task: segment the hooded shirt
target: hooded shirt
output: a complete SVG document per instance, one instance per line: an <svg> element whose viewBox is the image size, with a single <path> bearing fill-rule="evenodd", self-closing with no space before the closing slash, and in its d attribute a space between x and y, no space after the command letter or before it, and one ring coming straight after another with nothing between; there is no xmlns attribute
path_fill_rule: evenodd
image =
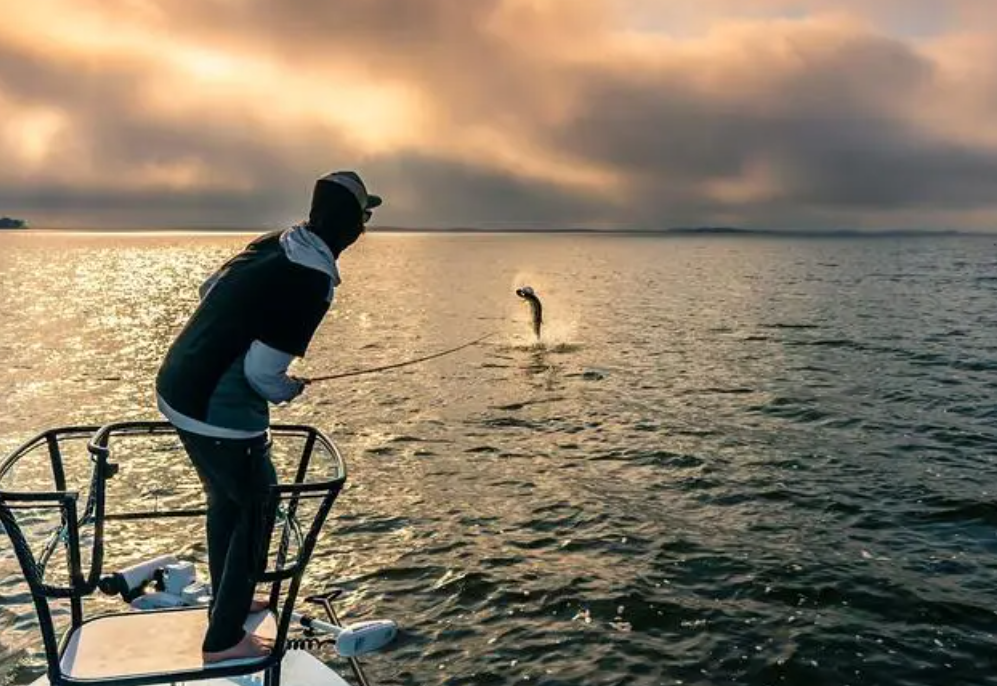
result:
<svg viewBox="0 0 997 686"><path fill-rule="evenodd" d="M326 243L306 225L298 225L285 231L266 234L249 244L243 251L228 261L202 285L200 304L167 353L156 379L157 403L161 412L178 428L206 436L239 439L262 435L269 429L269 404L288 401L300 392L300 383L287 376L287 369L294 357L303 357L316 330L332 303L334 290L341 282L336 260Z"/></svg>

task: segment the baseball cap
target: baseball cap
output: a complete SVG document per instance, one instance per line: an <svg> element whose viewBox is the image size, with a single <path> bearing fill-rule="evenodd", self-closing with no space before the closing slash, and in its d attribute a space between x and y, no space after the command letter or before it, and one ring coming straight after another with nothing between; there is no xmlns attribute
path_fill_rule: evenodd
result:
<svg viewBox="0 0 997 686"><path fill-rule="evenodd" d="M357 201L363 211L368 212L378 207L382 204L383 200L379 195L369 193L365 184L359 174L353 171L335 171L320 178L317 182L330 182L343 186L351 192Z"/></svg>

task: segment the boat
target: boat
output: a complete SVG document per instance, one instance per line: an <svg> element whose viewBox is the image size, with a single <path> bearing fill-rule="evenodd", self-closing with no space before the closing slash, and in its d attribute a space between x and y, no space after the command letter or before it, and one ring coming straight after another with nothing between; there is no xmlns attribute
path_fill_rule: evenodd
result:
<svg viewBox="0 0 997 686"><path fill-rule="evenodd" d="M158 520L174 526L206 516L203 494L195 499L200 484L185 494L157 497L152 505L140 498L122 499L116 494L146 468L171 454L182 455L174 428L167 422L134 421L95 426L73 426L48 429L12 451L0 464L0 525L10 540L34 604L45 655L46 673L31 686L145 686L155 684L207 684L214 686L350 686L350 681L311 652L331 643L347 661L354 684L369 685L357 656L380 649L396 637L395 624L387 619L344 626L332 606L341 589L305 597L304 602L326 612L324 621L296 610L302 578L326 519L347 478L346 463L334 443L318 429L303 425L275 425L270 429L275 451L284 456L278 475L291 475L271 488L265 515L269 543L257 580L269 593L269 609L248 616L245 629L273 640L274 650L268 657L203 664L200 646L207 624L206 585L194 579L192 563L166 554L116 570L105 569L105 560L129 555L107 535L119 527L132 527ZM93 613L91 609L112 594L129 604L125 610ZM54 624L59 606L68 606L69 627L60 638ZM15 482L24 471L33 475L27 487ZM54 529L38 526L46 516L57 523ZM291 630L305 631L304 638L292 637Z"/></svg>

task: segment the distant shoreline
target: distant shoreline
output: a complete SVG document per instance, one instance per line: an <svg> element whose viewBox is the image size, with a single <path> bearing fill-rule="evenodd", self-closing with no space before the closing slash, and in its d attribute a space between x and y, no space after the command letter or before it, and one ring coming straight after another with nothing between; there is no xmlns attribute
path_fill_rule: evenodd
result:
<svg viewBox="0 0 997 686"><path fill-rule="evenodd" d="M751 229L732 227L680 227L656 229L526 228L511 228L493 229L455 227L441 228L371 227L368 232L372 235L383 234L525 235L529 234L542 235L556 234L571 235L599 235L645 237L747 237L793 238L916 238L972 236L997 236L997 232L991 233L985 231L896 229L873 230L843 229L836 230L820 229L807 230ZM273 230L277 227L238 228L232 227L160 227L156 228L25 228L10 230L11 234L66 233L92 233L133 234L142 233L165 234L173 233L192 234L237 234L241 235L258 234ZM7 231L0 229L0 236Z"/></svg>

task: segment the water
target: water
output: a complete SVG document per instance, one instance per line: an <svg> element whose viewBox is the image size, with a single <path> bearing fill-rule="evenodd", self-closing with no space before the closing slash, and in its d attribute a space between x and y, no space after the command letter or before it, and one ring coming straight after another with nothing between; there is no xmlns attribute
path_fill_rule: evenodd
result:
<svg viewBox="0 0 997 686"><path fill-rule="evenodd" d="M345 256L337 301L298 372L315 376L396 362L496 332L485 344L424 364L314 387L274 419L314 423L335 437L352 470L309 574L310 591L336 580L354 592L343 607L350 620L392 616L405 632L394 648L365 662L377 684L808 684L997 684L996 464L997 258L992 238L806 240L528 235L372 235ZM216 264L249 240L246 236L0 234L0 448L6 450L49 425L155 417L151 383L159 360L195 302L196 287ZM0 612L0 665L12 683L25 683L41 673L40 648L23 588L7 577ZM544 301L546 345L532 345L528 309L512 291L532 284ZM157 553L191 546L176 530L160 530L142 545Z"/></svg>

